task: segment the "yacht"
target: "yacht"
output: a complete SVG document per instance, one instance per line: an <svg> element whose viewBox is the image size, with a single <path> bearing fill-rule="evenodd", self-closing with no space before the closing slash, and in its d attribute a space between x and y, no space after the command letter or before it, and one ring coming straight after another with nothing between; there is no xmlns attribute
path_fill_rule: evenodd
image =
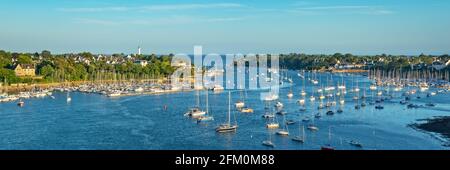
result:
<svg viewBox="0 0 450 170"><path fill-rule="evenodd" d="M305 103L305 99L300 99L296 102L300 105L304 105Z"/></svg>
<svg viewBox="0 0 450 170"><path fill-rule="evenodd" d="M279 124L275 122L271 122L273 123L269 123L265 126L269 129L275 129L279 128Z"/></svg>
<svg viewBox="0 0 450 170"><path fill-rule="evenodd" d="M329 128L328 138L329 142L329 143L323 146L321 146L321 150L334 150L336 149L332 146L331 145L331 128Z"/></svg>
<svg viewBox="0 0 450 170"><path fill-rule="evenodd" d="M288 136L289 134L289 132L285 130L279 130L281 131L277 131L277 134L281 136Z"/></svg>
<svg viewBox="0 0 450 170"><path fill-rule="evenodd" d="M25 103L24 104L24 100L23 102L21 98L20 101L16 104L20 107L23 107Z"/></svg>
<svg viewBox="0 0 450 170"><path fill-rule="evenodd" d="M191 108L186 114L185 112L185 116L189 116L195 118L199 118L197 117L203 116L207 113L206 112L201 110L199 107L195 107Z"/></svg>
<svg viewBox="0 0 450 170"><path fill-rule="evenodd" d="M255 111L251 108L245 107L240 110L242 113L252 113Z"/></svg>
<svg viewBox="0 0 450 170"><path fill-rule="evenodd" d="M380 110L385 108L381 105L378 105L374 108Z"/></svg>
<svg viewBox="0 0 450 170"><path fill-rule="evenodd" d="M273 95L268 95L263 99L266 101L273 101L278 99L279 98L278 95L272 94Z"/></svg>
<svg viewBox="0 0 450 170"><path fill-rule="evenodd" d="M210 114L209 109L209 100L208 93L206 90L206 111L204 115L196 116L193 117L197 117L197 122L200 123L200 122L213 121L214 119L214 117Z"/></svg>
<svg viewBox="0 0 450 170"><path fill-rule="evenodd" d="M338 102L342 105L345 104L345 100L343 99L342 99Z"/></svg>
<svg viewBox="0 0 450 170"><path fill-rule="evenodd" d="M334 112L330 110L325 113L328 115L334 115Z"/></svg>
<svg viewBox="0 0 450 170"><path fill-rule="evenodd" d="M322 116L320 112L317 113L313 116L317 119L321 118Z"/></svg>
<svg viewBox="0 0 450 170"><path fill-rule="evenodd" d="M283 129L278 131L277 132L278 135L283 136L288 136L289 134L288 126L286 122L285 116L283 116L283 123L284 121L283 125Z"/></svg>
<svg viewBox="0 0 450 170"><path fill-rule="evenodd" d="M242 108L246 105L245 104L243 101L239 101L235 103L235 107L238 108Z"/></svg>
<svg viewBox="0 0 450 170"><path fill-rule="evenodd" d="M370 85L369 89L373 91L377 90L377 86L373 84L371 85Z"/></svg>
<svg viewBox="0 0 450 170"><path fill-rule="evenodd" d="M313 125L309 125L307 128L308 130L313 131L318 131L319 129L319 128Z"/></svg>
<svg viewBox="0 0 450 170"><path fill-rule="evenodd" d="M293 98L293 92L291 90L287 95L287 97L290 98L288 99Z"/></svg>
<svg viewBox="0 0 450 170"><path fill-rule="evenodd" d="M352 140L349 142L350 145L361 148L362 146L362 144L356 141Z"/></svg>
<svg viewBox="0 0 450 170"><path fill-rule="evenodd" d="M427 103L426 106L431 107L435 107L435 104L431 103Z"/></svg>
<svg viewBox="0 0 450 170"><path fill-rule="evenodd" d="M121 91L115 91L107 93L107 96L110 97L119 97L123 94L122 93Z"/></svg>
<svg viewBox="0 0 450 170"><path fill-rule="evenodd" d="M219 125L216 129L216 132L220 133L235 132L237 131L238 126L236 121L234 125L231 124L231 92L229 92L229 100L228 102L229 106L227 118L229 120L224 124Z"/></svg>
<svg viewBox="0 0 450 170"><path fill-rule="evenodd" d="M315 101L315 97L314 96L310 96L310 101L313 102Z"/></svg>
<svg viewBox="0 0 450 170"><path fill-rule="evenodd" d="M215 86L211 89L215 92L220 92L224 90L224 87L220 85L213 85Z"/></svg>
<svg viewBox="0 0 450 170"><path fill-rule="evenodd" d="M284 106L281 102L277 102L275 105L276 108L283 108Z"/></svg>
<svg viewBox="0 0 450 170"><path fill-rule="evenodd" d="M266 146L274 148L275 146L273 142L269 140L265 140L267 141L263 141L262 143L265 147Z"/></svg>
<svg viewBox="0 0 450 170"><path fill-rule="evenodd" d="M300 94L302 95L300 96L306 96L307 94L303 89Z"/></svg>
<svg viewBox="0 0 450 170"><path fill-rule="evenodd" d="M67 93L67 99L66 100L68 103L72 101L72 98L71 98L69 93Z"/></svg>
<svg viewBox="0 0 450 170"><path fill-rule="evenodd" d="M275 116L275 115L268 113L265 114L261 116L266 119L274 118Z"/></svg>

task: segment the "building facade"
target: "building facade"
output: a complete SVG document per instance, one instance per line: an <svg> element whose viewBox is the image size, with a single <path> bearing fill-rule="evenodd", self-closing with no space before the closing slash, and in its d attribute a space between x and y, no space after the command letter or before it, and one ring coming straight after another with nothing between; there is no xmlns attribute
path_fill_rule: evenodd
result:
<svg viewBox="0 0 450 170"><path fill-rule="evenodd" d="M30 76L32 77L36 75L35 72L35 66L32 64L18 64L15 68L14 70L16 75L17 76L21 77L26 76Z"/></svg>

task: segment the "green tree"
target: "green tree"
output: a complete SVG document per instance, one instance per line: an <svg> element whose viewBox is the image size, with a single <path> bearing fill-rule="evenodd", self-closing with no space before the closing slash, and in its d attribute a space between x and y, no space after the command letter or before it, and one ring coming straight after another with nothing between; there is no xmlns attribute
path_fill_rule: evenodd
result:
<svg viewBox="0 0 450 170"><path fill-rule="evenodd" d="M32 64L33 62L30 56L29 55L21 54L20 54L17 59L17 63L20 64Z"/></svg>

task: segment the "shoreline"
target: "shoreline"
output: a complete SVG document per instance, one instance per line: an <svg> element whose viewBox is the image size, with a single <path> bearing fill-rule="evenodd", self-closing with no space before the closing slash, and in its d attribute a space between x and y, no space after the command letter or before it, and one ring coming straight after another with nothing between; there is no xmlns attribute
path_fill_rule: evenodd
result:
<svg viewBox="0 0 450 170"><path fill-rule="evenodd" d="M430 135L435 138L443 142L443 146L450 147L450 116L435 116L435 117L417 120L417 121L421 121L419 122L408 125L409 126L414 129Z"/></svg>
<svg viewBox="0 0 450 170"><path fill-rule="evenodd" d="M116 80L112 80L90 81L74 81L58 82L46 83L24 84L16 84L5 86L6 85L0 86L0 92L11 93L23 91L30 91L36 88L39 89L46 89L62 87L77 87L83 85L101 85L120 84L125 83L123 84L132 83L153 83L162 85L166 84L170 81L169 80L165 78L160 78L162 79L153 79L131 80L124 80L126 81L120 80L122 81Z"/></svg>

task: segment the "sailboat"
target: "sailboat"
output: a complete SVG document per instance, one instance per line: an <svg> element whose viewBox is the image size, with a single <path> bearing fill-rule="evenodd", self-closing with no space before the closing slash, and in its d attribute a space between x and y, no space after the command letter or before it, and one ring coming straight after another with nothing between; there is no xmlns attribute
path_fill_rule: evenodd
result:
<svg viewBox="0 0 450 170"><path fill-rule="evenodd" d="M295 136L293 139L292 137L292 140L297 142L304 143L305 141L305 133L304 126L302 126L301 130L301 134L303 135L299 136Z"/></svg>
<svg viewBox="0 0 450 170"><path fill-rule="evenodd" d="M72 97L71 99L70 94L71 93L67 92L67 99L66 99L68 103L72 101Z"/></svg>
<svg viewBox="0 0 450 170"><path fill-rule="evenodd" d="M284 107L283 102L282 104L279 100L275 105L276 108L280 109Z"/></svg>
<svg viewBox="0 0 450 170"><path fill-rule="evenodd" d="M262 145L269 147L270 147L274 148L275 146L275 145L272 141L272 133L271 135L270 131L268 131L269 137L269 139L262 142Z"/></svg>
<svg viewBox="0 0 450 170"><path fill-rule="evenodd" d="M356 141L352 140L348 143L351 145L357 147L362 148L362 144Z"/></svg>
<svg viewBox="0 0 450 170"><path fill-rule="evenodd" d="M197 118L201 116L203 116L207 113L206 112L201 110L199 106L200 105L199 92L197 89L196 97L197 95L197 99L196 106L192 107L186 114L185 112L185 116L189 116L193 118Z"/></svg>
<svg viewBox="0 0 450 170"><path fill-rule="evenodd" d="M235 103L235 107L239 109L244 107L245 106L245 102L241 99L243 98L242 91L240 93L241 100L240 100Z"/></svg>
<svg viewBox="0 0 450 170"><path fill-rule="evenodd" d="M278 131L277 132L278 135L283 136L287 136L289 135L288 126L286 122L285 116L283 114L283 125L284 125L282 130Z"/></svg>
<svg viewBox="0 0 450 170"><path fill-rule="evenodd" d="M297 102L300 106L304 106L306 101L305 99L306 93L304 90L304 86L301 93L301 99L297 100ZM302 108L299 110L303 111L306 111L306 108Z"/></svg>
<svg viewBox="0 0 450 170"><path fill-rule="evenodd" d="M329 143L323 146L321 146L321 150L335 150L335 148L331 146L331 128L330 126L328 135L329 141Z"/></svg>
<svg viewBox="0 0 450 170"><path fill-rule="evenodd" d="M216 132L223 133L232 132L236 132L236 131L238 127L237 122L236 120L234 125L231 125L231 92L229 92L229 103L228 101L229 106L227 119L228 119L227 123L219 125L216 129Z"/></svg>
<svg viewBox="0 0 450 170"><path fill-rule="evenodd" d="M271 118L273 119L273 121L267 124L266 127L269 129L275 129L279 128L279 122L278 124L275 120L274 121L275 117Z"/></svg>
<svg viewBox="0 0 450 170"><path fill-rule="evenodd" d="M235 103L235 107L238 108L242 108L246 105L245 104L243 101L239 101Z"/></svg>
<svg viewBox="0 0 450 170"><path fill-rule="evenodd" d="M320 129L318 127L312 124L310 124L307 128L308 130L313 131L317 131Z"/></svg>
<svg viewBox="0 0 450 170"><path fill-rule="evenodd" d="M290 90L287 95L287 96L289 99L293 98L294 95L293 94L292 90Z"/></svg>
<svg viewBox="0 0 450 170"><path fill-rule="evenodd" d="M209 102L208 91L204 92L206 93L206 110L205 115L202 115L197 118L197 121L198 123L208 121L213 121L214 119L214 118L209 112Z"/></svg>
<svg viewBox="0 0 450 170"><path fill-rule="evenodd" d="M247 106L242 106L244 107L240 108L240 112L243 113L252 113L255 111L253 109ZM247 93L245 89L244 90L244 96L245 94L243 101L244 104L245 102L244 101L247 96Z"/></svg>
<svg viewBox="0 0 450 170"><path fill-rule="evenodd" d="M310 102L314 102L316 99L315 95L314 97L314 92L315 90L313 85L312 87L312 93L310 97L309 98Z"/></svg>
<svg viewBox="0 0 450 170"><path fill-rule="evenodd" d="M19 102L16 104L20 107L23 107L25 103L24 102L22 99L19 99Z"/></svg>
<svg viewBox="0 0 450 170"><path fill-rule="evenodd" d="M305 77L303 77L303 80L302 89L300 93L301 96L304 97L307 95L306 91L305 90L306 84Z"/></svg>

